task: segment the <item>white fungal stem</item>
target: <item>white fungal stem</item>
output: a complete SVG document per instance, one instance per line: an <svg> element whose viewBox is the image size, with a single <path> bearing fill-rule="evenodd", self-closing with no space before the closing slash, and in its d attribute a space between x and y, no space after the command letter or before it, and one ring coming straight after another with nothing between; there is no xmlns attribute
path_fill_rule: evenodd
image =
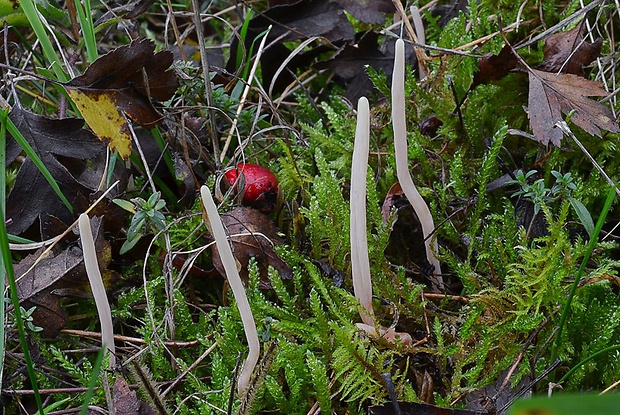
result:
<svg viewBox="0 0 620 415"><path fill-rule="evenodd" d="M374 315L372 305L372 287L368 252L366 212L366 177L368 161L370 125L370 115L368 99L363 97L358 100L357 123L352 161L350 199L350 232L352 275L354 294L365 310L360 309L361 320L366 324L374 327Z"/></svg>
<svg viewBox="0 0 620 415"><path fill-rule="evenodd" d="M407 198L413 207L420 221L425 241L427 259L434 268L434 274L432 281L435 290L443 290L443 282L441 278L441 266L434 253L438 248L436 237L428 238L435 228L432 216L426 203L419 193L411 178L408 165L407 136L405 116L405 91L404 76L405 68L404 43L402 39L397 39L395 47L395 57L392 84L392 120L394 135L395 154L398 179Z"/></svg>
<svg viewBox="0 0 620 415"><path fill-rule="evenodd" d="M85 266L98 313L101 327L102 341L102 347L107 349L110 354L109 359L110 369L114 369L116 365L116 361L114 337L110 307L98 264L95 246L89 218L85 212L79 216L78 223Z"/></svg>
<svg viewBox="0 0 620 415"><path fill-rule="evenodd" d="M201 188L201 196L203 205L206 211L216 245L225 270L227 279L236 301L241 317L249 348L249 352L241 370L238 381L238 391L240 395L244 395L247 391L250 383L250 378L259 358L260 352L260 348L256 325L252 313L245 291L244 287L238 272L237 266L216 205L208 187L203 185Z"/></svg>

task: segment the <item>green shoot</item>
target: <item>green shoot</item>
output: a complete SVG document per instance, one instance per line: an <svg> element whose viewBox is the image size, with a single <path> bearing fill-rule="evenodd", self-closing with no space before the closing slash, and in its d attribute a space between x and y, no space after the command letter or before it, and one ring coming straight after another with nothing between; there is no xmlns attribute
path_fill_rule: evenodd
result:
<svg viewBox="0 0 620 415"><path fill-rule="evenodd" d="M37 407L40 414L44 414L41 397L39 393L36 376L32 359L30 355L28 342L22 317L14 271L11 253L9 246L7 230L6 229L4 212L0 212L0 249L6 277L9 283L11 298L15 314L15 323L17 327L19 335L22 350Z"/></svg>

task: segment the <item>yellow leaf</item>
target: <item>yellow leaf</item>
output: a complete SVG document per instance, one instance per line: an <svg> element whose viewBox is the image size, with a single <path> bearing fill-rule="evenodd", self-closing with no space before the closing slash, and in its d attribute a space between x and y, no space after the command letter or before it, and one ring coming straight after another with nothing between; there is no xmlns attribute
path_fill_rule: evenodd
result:
<svg viewBox="0 0 620 415"><path fill-rule="evenodd" d="M126 119L114 103L113 98L109 93L103 92L98 93L91 90L86 94L77 89L65 87L69 95L80 111L83 117L88 125L98 137L102 141L108 144L111 150L116 151L124 159L128 157L131 153L132 138L127 123Z"/></svg>

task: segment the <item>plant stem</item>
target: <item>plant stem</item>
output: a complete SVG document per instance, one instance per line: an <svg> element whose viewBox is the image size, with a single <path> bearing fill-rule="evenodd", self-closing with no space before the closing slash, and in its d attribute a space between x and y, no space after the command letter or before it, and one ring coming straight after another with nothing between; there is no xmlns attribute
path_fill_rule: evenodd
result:
<svg viewBox="0 0 620 415"><path fill-rule="evenodd" d="M30 355L29 347L23 322L18 294L17 284L16 284L11 254L5 222L5 217L4 212L0 212L0 250L4 267L6 273L6 277L9 283L11 298L13 304L15 316L15 323L17 327L21 346L23 352L28 374L38 410L40 415L44 414L42 401L39 393L36 376L32 359Z"/></svg>
<svg viewBox="0 0 620 415"><path fill-rule="evenodd" d="M579 283L585 271L586 266L591 256L593 250L598 242L598 237L614 199L616 190L613 186L608 193L606 201L593 233L587 246L585 254L570 291L565 303L563 307L558 328L554 342L552 346L550 360L555 361L557 357L559 348L561 341L563 330L565 326L572 300L576 292ZM555 369L550 376L552 382L555 378Z"/></svg>

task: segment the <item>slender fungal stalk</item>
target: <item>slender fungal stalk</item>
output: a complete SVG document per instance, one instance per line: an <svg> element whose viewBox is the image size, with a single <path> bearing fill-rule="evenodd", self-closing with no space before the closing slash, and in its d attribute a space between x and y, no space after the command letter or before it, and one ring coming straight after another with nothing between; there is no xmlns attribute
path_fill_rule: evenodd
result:
<svg viewBox="0 0 620 415"><path fill-rule="evenodd" d="M225 270L227 279L237 303L241 317L249 348L248 356L244 363L238 379L238 391L243 396L247 391L249 386L250 378L259 358L260 352L260 348L256 326L243 284L239 275L234 257L231 248L215 203L208 187L203 185L201 188L201 196L203 205L206 211L216 245Z"/></svg>
<svg viewBox="0 0 620 415"><path fill-rule="evenodd" d="M350 199L350 232L352 275L354 294L365 310L360 310L360 315L364 323L374 327L374 315L372 305L372 287L369 260L367 238L366 205L366 177L368 161L370 126L370 115L368 99L363 97L358 100L357 123L352 161Z"/></svg>
<svg viewBox="0 0 620 415"><path fill-rule="evenodd" d="M103 283L97 260L96 251L90 224L90 220L87 214L83 213L79 217L78 223L85 265L98 313L101 327L102 337L102 348L106 348L110 353L109 361L111 370L116 367L116 361L114 337L111 313L106 291Z"/></svg>
<svg viewBox="0 0 620 415"><path fill-rule="evenodd" d="M395 57L392 84L392 120L394 135L395 154L398 179L407 198L413 207L420 221L425 241L427 259L434 268L434 274L432 281L435 290L439 291L443 290L443 282L441 278L441 266L434 253L438 248L436 237L428 238L435 228L432 216L426 203L419 193L413 182L409 173L407 145L407 136L405 116L405 93L404 74L405 68L404 43L402 39L397 39L395 47Z"/></svg>
<svg viewBox="0 0 620 415"><path fill-rule="evenodd" d="M363 97L358 100L357 122L351 173L350 208L350 237L353 287L356 298L361 305L359 313L363 323L357 323L356 326L374 338L382 338L392 343L399 342L404 346L410 346L413 342L410 334L396 332L393 327L384 327L375 323L375 317L372 305L372 285L368 251L366 211L366 177L368 162L370 126L370 115L368 99Z"/></svg>

